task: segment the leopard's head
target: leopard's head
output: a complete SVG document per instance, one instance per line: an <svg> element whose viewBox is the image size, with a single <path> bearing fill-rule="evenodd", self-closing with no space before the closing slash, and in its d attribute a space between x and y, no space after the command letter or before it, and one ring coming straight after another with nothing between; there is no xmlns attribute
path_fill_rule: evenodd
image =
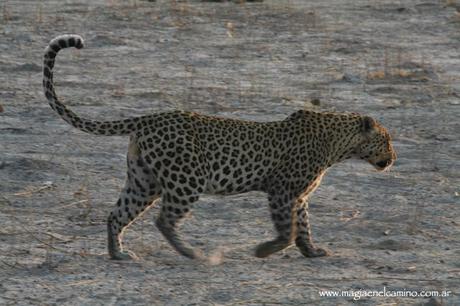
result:
<svg viewBox="0 0 460 306"><path fill-rule="evenodd" d="M366 116L362 118L362 126L361 130L362 134L361 141L355 151L358 157L367 161L379 171L382 171L390 168L396 159L396 155L391 142L391 137L385 127L384 127L372 118Z"/></svg>

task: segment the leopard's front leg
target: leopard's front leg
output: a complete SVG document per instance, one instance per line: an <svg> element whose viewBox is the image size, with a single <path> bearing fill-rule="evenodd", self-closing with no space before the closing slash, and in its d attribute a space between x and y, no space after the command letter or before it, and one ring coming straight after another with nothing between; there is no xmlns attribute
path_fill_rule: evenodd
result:
<svg viewBox="0 0 460 306"><path fill-rule="evenodd" d="M306 199L299 199L298 204L296 208L297 220L297 236L295 240L296 245L299 249L302 254L307 257L318 257L331 255L329 251L325 249L317 247L313 244L311 230L309 220L308 207L308 203Z"/></svg>
<svg viewBox="0 0 460 306"><path fill-rule="evenodd" d="M255 257L263 258L287 248L294 243L295 235L295 225L294 221L295 215L293 214L294 202L295 197L283 193L284 188L277 188L276 190L281 192L273 192L269 193L269 202L272 219L278 235L276 239L265 242L257 246L255 253Z"/></svg>

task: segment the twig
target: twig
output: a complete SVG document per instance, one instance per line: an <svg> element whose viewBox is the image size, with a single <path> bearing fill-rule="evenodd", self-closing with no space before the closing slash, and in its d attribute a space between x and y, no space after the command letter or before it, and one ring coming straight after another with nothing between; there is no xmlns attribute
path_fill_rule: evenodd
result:
<svg viewBox="0 0 460 306"><path fill-rule="evenodd" d="M358 217L360 215L360 211L358 210L352 210L352 212L350 216L349 217L345 217L345 216L340 217L340 220L343 221L347 222Z"/></svg>
<svg viewBox="0 0 460 306"><path fill-rule="evenodd" d="M42 233L52 237L64 242L69 242L73 240L69 238L64 238L63 236L56 233L48 232L44 232Z"/></svg>
<svg viewBox="0 0 460 306"><path fill-rule="evenodd" d="M98 280L82 280L84 281L80 281L69 283L62 286L66 287L71 286L76 286L92 284L93 283L98 282Z"/></svg>
<svg viewBox="0 0 460 306"><path fill-rule="evenodd" d="M65 208L75 205L82 203L86 203L90 201L87 199L82 199L84 200L75 201L71 203L58 207L61 208Z"/></svg>
<svg viewBox="0 0 460 306"><path fill-rule="evenodd" d="M45 241L44 241L38 237L32 232L28 229L22 223L18 218L14 216L10 216L11 218L20 223L25 232L31 236L33 238L39 242L55 250L62 252L63 253L70 254L74 255L79 253L76 252L71 252L63 249L57 248Z"/></svg>
<svg viewBox="0 0 460 306"><path fill-rule="evenodd" d="M34 188L13 194L15 196L29 196L35 193L37 193L50 188L54 187L53 183L51 182L45 182L44 186L39 187L35 189Z"/></svg>
<svg viewBox="0 0 460 306"><path fill-rule="evenodd" d="M253 303L255 304L272 305L283 305L283 303L282 302L272 301L266 301L258 299L255 299L251 300L243 300L231 303L230 305L245 305Z"/></svg>
<svg viewBox="0 0 460 306"><path fill-rule="evenodd" d="M9 267L14 268L18 268L19 265L22 268L24 268L24 266L20 264L17 263L13 265L2 260L0 260L0 262Z"/></svg>
<svg viewBox="0 0 460 306"><path fill-rule="evenodd" d="M0 196L0 203L4 203L3 202L6 204L11 205L11 203L5 196L1 195Z"/></svg>

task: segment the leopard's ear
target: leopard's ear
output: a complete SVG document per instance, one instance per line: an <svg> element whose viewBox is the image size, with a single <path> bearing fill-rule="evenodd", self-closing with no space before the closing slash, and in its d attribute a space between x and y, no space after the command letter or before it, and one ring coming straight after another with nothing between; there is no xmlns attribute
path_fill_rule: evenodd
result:
<svg viewBox="0 0 460 306"><path fill-rule="evenodd" d="M377 125L375 120L372 118L368 116L364 116L362 120L362 128L363 132L369 132L373 130L376 126Z"/></svg>

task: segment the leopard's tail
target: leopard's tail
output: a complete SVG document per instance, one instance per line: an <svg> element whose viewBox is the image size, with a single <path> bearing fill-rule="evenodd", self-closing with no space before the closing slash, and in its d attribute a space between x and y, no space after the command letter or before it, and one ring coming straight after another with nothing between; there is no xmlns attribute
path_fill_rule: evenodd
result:
<svg viewBox="0 0 460 306"><path fill-rule="evenodd" d="M43 85L44 93L52 109L58 113L64 120L73 126L85 132L97 135L127 135L136 130L142 117L137 117L114 121L98 121L89 119L81 118L62 103L57 96L54 88L53 75L53 69L57 53L62 49L72 47L79 49L84 48L82 36L70 34L72 35L61 35L51 40L45 51L44 57L43 76Z"/></svg>

